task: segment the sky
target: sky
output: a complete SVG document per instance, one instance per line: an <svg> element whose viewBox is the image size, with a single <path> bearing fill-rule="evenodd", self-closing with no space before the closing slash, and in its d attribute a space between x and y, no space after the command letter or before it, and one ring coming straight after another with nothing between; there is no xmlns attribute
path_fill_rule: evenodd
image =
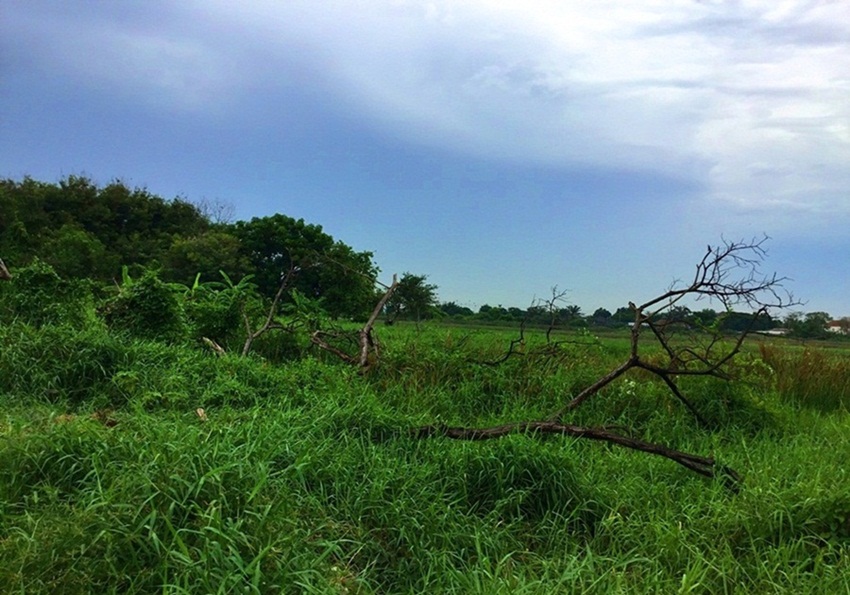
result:
<svg viewBox="0 0 850 595"><path fill-rule="evenodd" d="M649 300L678 280L689 280L709 244L770 236L763 271L789 278L785 286L804 302L797 310L850 314L850 1L678 1L463 0L426 2L411 0L169 0L5 0L0 7L0 177L56 182L69 175L85 175L101 185L117 179L164 197L231 204L236 220L282 213L315 224L356 249L373 251L385 283L396 273L426 274L441 298L477 309L482 304L526 307L556 286L586 312Z"/></svg>

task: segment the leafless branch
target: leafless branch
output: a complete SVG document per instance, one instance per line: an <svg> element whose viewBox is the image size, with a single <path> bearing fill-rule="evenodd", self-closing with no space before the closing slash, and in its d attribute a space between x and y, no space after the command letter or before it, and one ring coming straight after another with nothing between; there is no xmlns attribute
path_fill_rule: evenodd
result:
<svg viewBox="0 0 850 595"><path fill-rule="evenodd" d="M519 338L511 340L508 350L500 357L498 359L490 361L474 361L471 363L487 366L497 366L505 362L513 355L523 353L521 350L525 345L524 331L525 331L526 320L524 318L520 325L520 329ZM520 350L515 350L518 346Z"/></svg>
<svg viewBox="0 0 850 595"><path fill-rule="evenodd" d="M766 253L764 247L765 238L759 240L732 242L723 241L722 245L708 248L697 266L692 282L684 287L676 283L664 293L639 305L629 302L635 318L630 331L630 353L625 361L582 391L546 421L524 422L486 428L427 426L413 430L414 435L422 437L436 435L465 440L481 440L497 438L513 433L543 432L563 434L608 442L668 458L704 476L714 477L721 473L733 488L741 480L739 475L729 468L718 469L713 459L676 451L667 447L612 433L603 428L589 428L564 424L561 418L633 368L639 368L658 376L701 424L707 425L705 419L676 385L677 376L698 375L730 379L726 367L740 351L744 341L760 317L768 314L770 310L790 307L799 303L782 287L786 278L760 274L759 267ZM694 335L674 309L685 298L718 300L729 313L734 306L745 306L753 311L749 326L729 345L716 324L707 334L708 340L694 341ZM657 362L657 356L645 357L641 354L643 328L649 329L651 336L661 348L663 362ZM555 302L564 296L553 289L552 299L545 302L552 311ZM677 338L683 331L686 339L683 345ZM503 360L511 355L513 344Z"/></svg>
<svg viewBox="0 0 850 595"><path fill-rule="evenodd" d="M414 437L421 438L437 436L460 440L477 441L495 439L516 433L532 434L543 433L566 435L611 443L631 449L667 458L701 475L711 478L721 476L733 490L743 480L734 470L718 465L714 459L680 451L658 444L648 442L614 433L605 428L595 428L578 426L548 421L531 421L479 429L434 425L415 428L410 432Z"/></svg>
<svg viewBox="0 0 850 595"><path fill-rule="evenodd" d="M286 290L290 285L294 277L301 269L293 263L286 272L282 274L280 284L271 304L265 322L256 330L252 332L250 322L246 314L243 310L243 320L246 330L246 339L243 345L242 354L244 356L248 354L254 341L266 332L274 328L283 328L282 326L274 322L274 318L277 313L279 303Z"/></svg>
<svg viewBox="0 0 850 595"><path fill-rule="evenodd" d="M357 331L358 356L352 355L331 344L330 340L351 339L350 333L334 332L319 330L313 332L310 338L311 342L321 348L333 354L349 364L357 364L361 370L368 370L371 366L369 355L374 353L374 361L378 361L378 343L373 334L374 324L398 286L397 276L394 274L391 286L384 286L388 289L376 305L367 321L362 328Z"/></svg>

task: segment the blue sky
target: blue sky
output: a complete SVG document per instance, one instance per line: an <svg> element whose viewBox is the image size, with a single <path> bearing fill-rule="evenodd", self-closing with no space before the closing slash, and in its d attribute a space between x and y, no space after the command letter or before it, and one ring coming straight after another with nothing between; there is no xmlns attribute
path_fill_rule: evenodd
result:
<svg viewBox="0 0 850 595"><path fill-rule="evenodd" d="M240 220L279 212L314 223L359 250L372 250L386 280L394 273L428 274L443 301L524 307L557 285L587 312L652 298L676 279L688 279L708 243L770 235L765 270L792 278L787 287L807 302L800 310L850 314L850 2L647 1L643 2L328 0L159 1L121 2L6 0L0 11L0 176L57 181L68 174L85 174L102 184L116 178L166 197L228 201Z"/></svg>

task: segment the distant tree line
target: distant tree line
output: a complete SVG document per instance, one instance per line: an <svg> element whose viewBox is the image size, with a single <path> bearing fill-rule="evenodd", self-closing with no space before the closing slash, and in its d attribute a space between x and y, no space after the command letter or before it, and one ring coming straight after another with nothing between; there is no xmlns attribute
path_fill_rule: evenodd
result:
<svg viewBox="0 0 850 595"><path fill-rule="evenodd" d="M604 308L598 308L588 315L584 314L579 306L571 305L553 310L540 305L524 308L483 305L476 311L451 301L442 303L435 309L435 316L461 323L508 324L513 325L548 326L554 322L554 326L562 328L623 328L635 322L635 311L628 306L621 307L612 313ZM791 313L782 318L763 314L754 321L751 312L719 311L709 308L693 310L683 306L675 306L664 313L666 322L686 325L693 328L717 329L724 332L767 331L781 328L788 336L798 338L834 338L840 335L850 335L850 318L843 318L837 322L840 333L830 332L828 326L832 319L827 312Z"/></svg>

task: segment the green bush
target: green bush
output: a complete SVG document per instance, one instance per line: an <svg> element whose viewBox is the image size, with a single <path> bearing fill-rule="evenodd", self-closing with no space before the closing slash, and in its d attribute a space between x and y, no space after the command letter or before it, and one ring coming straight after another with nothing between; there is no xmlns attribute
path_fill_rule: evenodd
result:
<svg viewBox="0 0 850 595"><path fill-rule="evenodd" d="M11 281L0 286L0 310L6 320L16 319L37 327L60 324L72 326L77 328L90 325L96 322L91 282L87 280L67 280L59 277L52 266L36 258L30 265L15 270Z"/></svg>
<svg viewBox="0 0 850 595"><path fill-rule="evenodd" d="M132 280L126 273L125 268L124 281L117 296L106 304L104 314L105 319L110 328L143 339L158 340L174 343L185 341L189 336L189 327L178 287L162 282L154 271L146 270L138 280Z"/></svg>

